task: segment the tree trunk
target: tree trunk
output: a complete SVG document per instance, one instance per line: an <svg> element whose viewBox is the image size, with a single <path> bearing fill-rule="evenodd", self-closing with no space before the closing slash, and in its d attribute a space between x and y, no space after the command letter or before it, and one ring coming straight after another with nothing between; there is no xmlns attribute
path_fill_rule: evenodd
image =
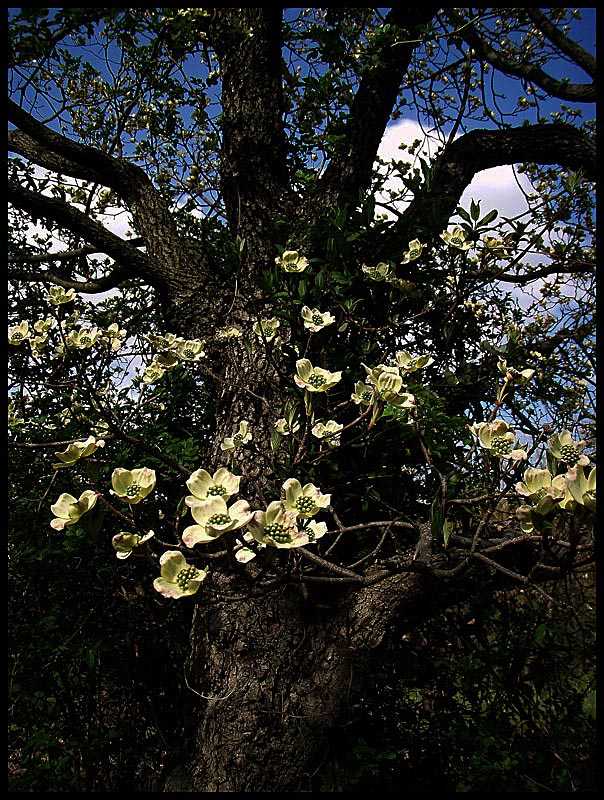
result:
<svg viewBox="0 0 604 800"><path fill-rule="evenodd" d="M199 723L180 765L167 778L164 791L247 792L310 791L312 778L324 762L329 751L329 741L365 697L364 686L378 659L387 634L404 630L493 581L484 573L458 583L439 581L438 591L427 574L403 573L363 587L324 584L280 585L258 596L234 576L213 575L214 598L205 597L196 604L190 639L191 648L187 666L187 683L197 699Z"/></svg>

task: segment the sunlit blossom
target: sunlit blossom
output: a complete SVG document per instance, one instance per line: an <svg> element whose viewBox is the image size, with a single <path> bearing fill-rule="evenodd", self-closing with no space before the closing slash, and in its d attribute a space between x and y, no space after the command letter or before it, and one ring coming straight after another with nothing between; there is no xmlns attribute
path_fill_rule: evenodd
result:
<svg viewBox="0 0 604 800"><path fill-rule="evenodd" d="M91 510L95 506L97 499L97 493L92 490L85 490L78 499L68 493L62 493L54 504L50 508L55 517L51 520L50 525L54 530L62 530L66 527L74 524L78 522L82 515Z"/></svg>
<svg viewBox="0 0 604 800"><path fill-rule="evenodd" d="M164 596L176 599L195 594L207 576L207 571L199 569L188 562L180 551L169 550L163 553L160 559L161 577L155 579L153 583L154 589Z"/></svg>
<svg viewBox="0 0 604 800"><path fill-rule="evenodd" d="M186 501L191 500L196 501L205 500L214 496L222 497L227 502L234 495L238 493L241 477L233 474L226 467L220 467L212 475L206 470L202 468L194 471L186 481L186 485L191 493L191 497L187 497Z"/></svg>
<svg viewBox="0 0 604 800"><path fill-rule="evenodd" d="M586 444L584 440L578 441L574 441L569 430L565 429L560 434L556 433L548 440L549 449L552 455L558 460L566 464L567 467L572 468L576 466L588 466L590 462L588 456L583 453Z"/></svg>
<svg viewBox="0 0 604 800"><path fill-rule="evenodd" d="M272 547L288 549L302 546L308 543L308 536L299 530L297 524L297 514L287 509L281 501L272 501L265 511L255 511L247 527L255 540L262 545Z"/></svg>
<svg viewBox="0 0 604 800"><path fill-rule="evenodd" d="M48 294L43 298L55 305L59 305L71 302L76 299L75 290L71 287L67 291L61 286L54 285L49 288Z"/></svg>
<svg viewBox="0 0 604 800"><path fill-rule="evenodd" d="M574 501L588 509L594 513L596 512L596 467L592 467L587 477L582 466L577 465L568 470L565 476L567 488Z"/></svg>
<svg viewBox="0 0 604 800"><path fill-rule="evenodd" d="M299 273L303 271L307 268L309 263L307 259L295 250L287 250L275 258L275 263L282 268L285 272L294 273Z"/></svg>
<svg viewBox="0 0 604 800"><path fill-rule="evenodd" d="M389 264L384 262L380 262L374 266L370 266L363 264L361 268L364 273L372 280L378 282L384 281L390 273L391 268Z"/></svg>
<svg viewBox="0 0 604 800"><path fill-rule="evenodd" d="M412 356L407 350L401 350L396 352L395 356L398 368L405 373L410 373L424 368L434 363L434 358L429 355Z"/></svg>
<svg viewBox="0 0 604 800"><path fill-rule="evenodd" d="M185 340L177 343L175 347L175 352L181 360L195 362L200 360L205 357L204 347L205 343L197 338L192 340Z"/></svg>
<svg viewBox="0 0 604 800"><path fill-rule="evenodd" d="M197 544L206 544L214 541L226 532L244 527L251 520L252 514L248 501L239 500L229 507L222 496L211 496L205 500L198 500L194 498L187 503L196 524L188 526L183 532L182 538L184 543L191 548Z"/></svg>
<svg viewBox="0 0 604 800"><path fill-rule="evenodd" d="M523 460L528 458L526 451L521 448L516 447L516 436L505 421L500 419L497 419L491 422L474 423L470 428L471 432L478 438L480 445L496 457L502 459Z"/></svg>
<svg viewBox="0 0 604 800"><path fill-rule="evenodd" d="M301 315L304 321L304 327L313 332L317 332L335 322L335 317L329 312L321 312L316 308L312 309L306 305L302 307Z"/></svg>
<svg viewBox="0 0 604 800"><path fill-rule="evenodd" d="M522 370L517 369L512 367L508 367L505 360L500 360L497 365L499 370L506 378L506 380L515 382L521 384L525 384L532 378L536 370L527 368Z"/></svg>
<svg viewBox="0 0 604 800"><path fill-rule="evenodd" d="M130 470L119 467L113 470L111 481L113 489L110 492L132 505L137 504L143 500L155 488L156 482L156 474L154 470L146 467Z"/></svg>
<svg viewBox="0 0 604 800"><path fill-rule="evenodd" d="M280 320L274 317L269 319L261 319L260 322L256 322L253 326L254 333L260 338L266 341L270 341L274 339L277 334L277 331L280 325Z"/></svg>
<svg viewBox="0 0 604 800"><path fill-rule="evenodd" d="M521 495L530 499L533 504L535 513L544 515L550 512L555 506L557 501L563 500L566 490L566 482L564 476L560 475L553 477L549 470L529 467L525 472L523 482L516 483L516 491Z"/></svg>
<svg viewBox="0 0 604 800"><path fill-rule="evenodd" d="M223 451L231 450L248 443L252 439L252 435L249 429L249 423L244 420L239 423L238 431L231 437L226 437L220 446Z"/></svg>
<svg viewBox="0 0 604 800"><path fill-rule="evenodd" d="M354 391L351 395L351 398L355 404L368 406L372 405L375 399L375 387L361 381L356 381Z"/></svg>
<svg viewBox="0 0 604 800"><path fill-rule="evenodd" d="M423 251L427 246L425 243L421 243L417 238L409 242L408 249L403 255L403 260L402 258L401 264L406 264L414 260L418 259L421 255Z"/></svg>
<svg viewBox="0 0 604 800"><path fill-rule="evenodd" d="M66 450L53 454L60 460L52 465L55 468L59 468L68 467L74 464L81 458L87 457L95 452L100 447L105 447L105 441L102 439L97 440L94 436L89 436L85 441L76 441L68 445Z"/></svg>
<svg viewBox="0 0 604 800"><path fill-rule="evenodd" d="M128 558L134 550L143 544L155 535L153 531L149 531L148 533L144 534L121 532L112 537L112 545L116 553L117 558L122 560Z"/></svg>
<svg viewBox="0 0 604 800"><path fill-rule="evenodd" d="M14 345L19 345L25 340L30 338L31 334L29 327L29 323L26 321L22 321L17 325L9 328L8 335L8 343Z"/></svg>
<svg viewBox="0 0 604 800"><path fill-rule="evenodd" d="M340 433L344 425L333 420L327 420L329 421L316 423L312 428L311 433L317 438L325 441L327 445L331 448L339 446L340 442Z"/></svg>
<svg viewBox="0 0 604 800"><path fill-rule="evenodd" d="M285 508L301 517L308 518L315 516L319 511L328 507L331 500L331 494L324 494L313 483L308 483L302 486L299 480L295 478L289 478L284 482L283 487L285 494L285 498L283 502Z"/></svg>
<svg viewBox="0 0 604 800"><path fill-rule="evenodd" d="M440 235L444 242L450 246L458 249L464 251L470 250L473 246L472 242L468 238L468 234L463 229L456 225L451 232L447 231L443 231Z"/></svg>
<svg viewBox="0 0 604 800"><path fill-rule="evenodd" d="M311 392L324 392L330 389L341 380L342 371L332 372L319 367L314 367L308 359L302 358L296 362L297 374L293 377L297 386Z"/></svg>
<svg viewBox="0 0 604 800"><path fill-rule="evenodd" d="M300 423L296 420L289 422L286 418L281 418L275 422L275 430L282 435L289 435L295 433L300 430Z"/></svg>

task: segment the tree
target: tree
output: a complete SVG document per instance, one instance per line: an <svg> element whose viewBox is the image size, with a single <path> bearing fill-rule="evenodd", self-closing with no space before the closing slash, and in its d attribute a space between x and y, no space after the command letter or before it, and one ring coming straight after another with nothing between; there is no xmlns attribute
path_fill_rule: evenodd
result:
<svg viewBox="0 0 604 800"><path fill-rule="evenodd" d="M320 762L327 736L362 691L364 678L391 632L409 629L455 602L487 592L559 579L593 560L592 526L595 507L593 182L596 176L594 125L581 117L596 102L594 58L571 34L577 15L570 9L447 9L426 7L381 9L11 9L9 129L11 416L13 451L37 458L37 497L55 536L89 536L123 567L147 568L159 602L194 604L185 676L196 703L190 746L166 780L166 791L292 791L302 788ZM505 218L474 200L464 209L459 200L478 171L513 164L531 185L525 217ZM432 157L419 142L400 144L410 158L379 163L378 149L388 124L412 114L439 142ZM559 65L582 78L556 78ZM20 496L18 471L10 483Z"/></svg>

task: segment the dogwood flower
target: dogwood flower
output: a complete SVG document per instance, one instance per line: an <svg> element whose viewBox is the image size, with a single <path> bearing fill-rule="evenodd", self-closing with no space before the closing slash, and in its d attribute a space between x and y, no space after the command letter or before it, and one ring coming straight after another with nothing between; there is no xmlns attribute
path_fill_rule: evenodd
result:
<svg viewBox="0 0 604 800"><path fill-rule="evenodd" d="M491 422L474 423L470 428L471 432L477 437L481 446L498 458L510 458L514 460L520 460L527 459L527 453L522 449L516 447L516 438L514 433L505 421L500 419L497 419Z"/></svg>
<svg viewBox="0 0 604 800"><path fill-rule="evenodd" d="M386 280L390 272L390 265L384 262L380 262L374 266L370 266L363 264L361 269L370 279L379 282Z"/></svg>
<svg viewBox="0 0 604 800"><path fill-rule="evenodd" d="M304 321L304 327L313 332L317 332L335 322L335 317L329 312L322 313L316 308L311 309L306 305L302 307L301 315Z"/></svg>
<svg viewBox="0 0 604 800"><path fill-rule="evenodd" d="M17 325L9 328L8 335L8 343L14 345L19 345L25 340L30 338L31 334L29 330L29 323L26 321L22 321Z"/></svg>
<svg viewBox="0 0 604 800"><path fill-rule="evenodd" d="M308 537L308 543L313 543L315 542L327 533L327 524L324 522L318 522L314 519L310 519L302 531Z"/></svg>
<svg viewBox="0 0 604 800"><path fill-rule="evenodd" d="M67 291L61 286L50 286L48 294L44 298L56 306L70 302L72 302L76 296L73 288L68 289Z"/></svg>
<svg viewBox="0 0 604 800"><path fill-rule="evenodd" d="M266 511L256 511L248 524L248 528L254 539L261 545L287 549L299 547L308 543L308 536L298 529L296 519L296 513L287 510L281 501L273 501L268 506Z"/></svg>
<svg viewBox="0 0 604 800"><path fill-rule="evenodd" d="M90 436L84 441L78 441L71 443L63 452L55 452L55 456L59 459L59 462L53 464L53 468L59 468L68 467L74 464L81 458L89 456L99 448L105 446L105 441L102 439L97 440L94 436Z"/></svg>
<svg viewBox="0 0 604 800"><path fill-rule="evenodd" d="M195 498L187 502L196 524L187 527L183 532L182 538L184 543L191 548L197 544L206 544L214 541L226 532L246 526L253 516L248 502L244 500L239 500L229 507L222 496L211 496L201 501Z"/></svg>
<svg viewBox="0 0 604 800"><path fill-rule="evenodd" d="M222 497L226 502L234 495L238 493L241 477L233 474L226 467L220 467L212 475L204 469L199 469L193 472L187 480L186 484L192 496L185 498L185 503L189 500L196 501L203 501L214 496Z"/></svg>
<svg viewBox="0 0 604 800"><path fill-rule="evenodd" d="M47 318L36 321L33 326L35 331L41 334L44 334L51 330L57 324L55 319L52 317L45 317Z"/></svg>
<svg viewBox="0 0 604 800"><path fill-rule="evenodd" d="M495 237L484 235L482 239L483 249L484 254L496 256L506 256L512 253L514 246L513 241L507 237L505 240L500 237Z"/></svg>
<svg viewBox="0 0 604 800"><path fill-rule="evenodd" d="M303 488L301 484L296 478L289 478L284 482L283 487L285 494L285 499L283 502L286 511L290 511L301 517L308 518L315 516L320 510L328 507L331 500L331 494L323 494L313 483L306 483Z"/></svg>
<svg viewBox="0 0 604 800"><path fill-rule="evenodd" d="M269 341L275 338L278 329L280 325L280 320L276 318L272 318L270 319L261 319L260 322L256 322L253 326L253 330L259 338Z"/></svg>
<svg viewBox="0 0 604 800"><path fill-rule="evenodd" d="M166 370L156 361L147 367L142 375L142 379L143 383L148 384L152 384L158 382L164 375Z"/></svg>
<svg viewBox="0 0 604 800"><path fill-rule="evenodd" d="M110 492L121 498L132 505L140 502L155 488L156 482L156 474L154 470L145 467L129 470L119 467L113 470L111 481L113 489Z"/></svg>
<svg viewBox="0 0 604 800"><path fill-rule="evenodd" d="M156 591L167 597L176 599L195 594L207 576L207 571L199 569L188 562L180 551L165 551L160 558L161 577L155 579L153 585Z"/></svg>
<svg viewBox="0 0 604 800"><path fill-rule="evenodd" d="M405 373L413 372L428 366L434 362L434 359L430 355L412 356L407 350L399 350L395 355L398 368Z"/></svg>
<svg viewBox="0 0 604 800"><path fill-rule="evenodd" d="M129 557L135 549L151 538L155 535L152 530L145 534L122 532L115 535L112 539L112 545L116 553L117 559L125 559Z"/></svg>
<svg viewBox="0 0 604 800"><path fill-rule="evenodd" d="M249 429L249 423L245 420L240 422L238 432L231 437L226 437L220 446L223 451L235 449L240 446L247 443L252 439L252 435Z"/></svg>
<svg viewBox="0 0 604 800"><path fill-rule="evenodd" d="M84 328L80 330L73 330L68 333L65 338L68 347L80 349L87 349L92 347L102 336L101 331L96 328Z"/></svg>
<svg viewBox="0 0 604 800"><path fill-rule="evenodd" d="M311 431L311 433L316 437L327 442L328 447L332 448L337 447L340 443L340 432L343 428L343 424L338 423L332 419L325 422L319 422L314 425Z"/></svg>
<svg viewBox="0 0 604 800"><path fill-rule="evenodd" d="M563 499L566 491L566 480L561 474L553 478L549 470L529 467L524 474L524 481L516 483L516 492L530 499L534 505L533 509L535 513L544 515L550 512L558 501Z"/></svg>
<svg viewBox="0 0 604 800"><path fill-rule="evenodd" d="M451 232L446 231L446 230L439 234L445 243L452 247L465 251L470 250L473 246L472 242L468 240L468 235L462 228L455 226Z"/></svg>
<svg viewBox="0 0 604 800"><path fill-rule="evenodd" d="M351 398L355 404L368 406L372 405L375 399L375 387L358 380L355 384L355 388Z"/></svg>
<svg viewBox="0 0 604 800"><path fill-rule="evenodd" d="M156 348L162 350L171 350L177 347L177 345L185 340L172 333L168 332L161 335L151 334L145 335L145 338Z"/></svg>
<svg viewBox="0 0 604 800"><path fill-rule="evenodd" d="M525 384L532 378L535 373L535 369L529 369L519 370L512 367L508 367L505 360L499 360L497 366L500 372L505 376L507 381L511 382L513 381L520 384Z"/></svg>
<svg viewBox="0 0 604 800"><path fill-rule="evenodd" d="M231 326L220 329L216 332L216 339L222 340L226 339L235 338L240 338L242 335L242 331L238 328L234 326Z"/></svg>
<svg viewBox="0 0 604 800"><path fill-rule="evenodd" d="M56 502L50 508L55 517L50 523L51 527L56 530L62 530L67 526L72 525L78 522L82 515L92 509L96 503L97 499L97 494L92 490L86 490L76 499L73 495L66 493L62 493Z"/></svg>
<svg viewBox="0 0 604 800"><path fill-rule="evenodd" d="M281 418L275 422L275 430L282 435L287 435L295 433L300 429L300 424L296 419L290 423L286 418Z"/></svg>
<svg viewBox="0 0 604 800"><path fill-rule="evenodd" d="M205 343L197 338L192 340L184 340L176 344L174 351L181 360L195 362L200 360L205 357L205 353L203 349Z"/></svg>
<svg viewBox="0 0 604 800"><path fill-rule="evenodd" d="M299 273L305 270L308 266L308 260L304 257L300 255L298 251L294 250L287 250L282 253L282 255L275 258L275 263L279 266L286 272L295 273Z"/></svg>
<svg viewBox="0 0 604 800"><path fill-rule="evenodd" d="M424 243L420 243L419 239L415 239L409 242L408 249L403 255L403 259L401 264L406 264L412 261L417 259L421 256L423 249L425 249L427 245Z"/></svg>
<svg viewBox="0 0 604 800"><path fill-rule="evenodd" d="M554 457L565 464L570 468L577 466L588 466L590 462L586 454L582 452L585 447L585 441L574 441L569 430L565 429L559 434L555 433L548 441L549 450Z"/></svg>
<svg viewBox="0 0 604 800"><path fill-rule="evenodd" d="M297 374L293 377L297 386L311 392L326 392L341 380L342 372L340 371L333 373L325 369L318 367L314 367L308 359L303 358L296 361Z"/></svg>
<svg viewBox="0 0 604 800"><path fill-rule="evenodd" d="M118 323L112 323L102 332L102 336L105 343L110 346L112 350L117 351L120 347L127 333L125 329L120 329Z"/></svg>
<svg viewBox="0 0 604 800"><path fill-rule="evenodd" d="M592 512L596 513L596 467L592 468L586 478L584 469L577 465L567 471L565 476L567 488L574 501L584 506Z"/></svg>

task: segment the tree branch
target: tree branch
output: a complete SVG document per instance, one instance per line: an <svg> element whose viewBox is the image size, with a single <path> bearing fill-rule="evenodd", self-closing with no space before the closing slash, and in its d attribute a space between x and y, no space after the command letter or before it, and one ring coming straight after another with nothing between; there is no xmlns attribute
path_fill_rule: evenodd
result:
<svg viewBox="0 0 604 800"><path fill-rule="evenodd" d="M486 61L501 72L532 82L554 97L564 100L579 102L595 102L597 97L595 83L587 84L573 84L557 80L546 73L539 67L534 64L513 61L506 58L499 52L493 49L474 27L454 9L445 9L446 17L456 28L456 35L465 41L475 52L478 58Z"/></svg>

